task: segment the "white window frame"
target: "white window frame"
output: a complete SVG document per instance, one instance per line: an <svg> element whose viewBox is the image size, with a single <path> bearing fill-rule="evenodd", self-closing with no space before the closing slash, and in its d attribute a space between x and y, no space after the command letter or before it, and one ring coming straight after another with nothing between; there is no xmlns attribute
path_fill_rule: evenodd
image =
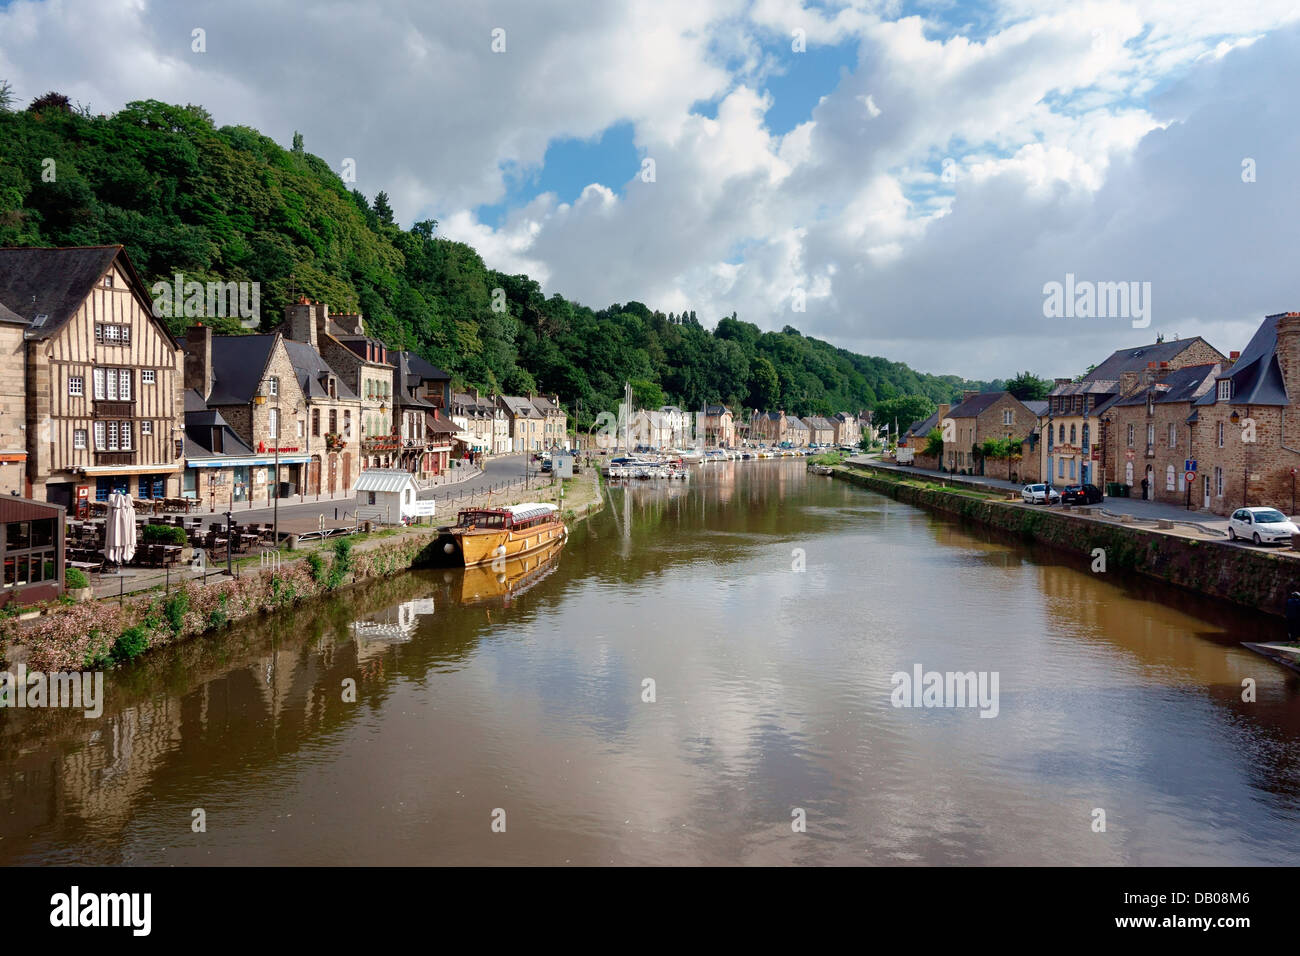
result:
<svg viewBox="0 0 1300 956"><path fill-rule="evenodd" d="M69 396L80 397L84 397L84 376L76 375L68 377L68 392Z"/></svg>
<svg viewBox="0 0 1300 956"><path fill-rule="evenodd" d="M152 428L153 424L152 420L143 420L141 423L141 433L142 437L146 435L152 435Z"/></svg>
<svg viewBox="0 0 1300 956"><path fill-rule="evenodd" d="M156 371L153 369L143 369L141 372L141 385L156 385Z"/></svg>
<svg viewBox="0 0 1300 956"><path fill-rule="evenodd" d="M1217 401L1230 401L1232 396L1232 379L1223 379L1218 382L1218 386Z"/></svg>
<svg viewBox="0 0 1300 956"><path fill-rule="evenodd" d="M279 395L279 376L272 376L268 378L269 388L269 392L270 396L274 397Z"/></svg>
<svg viewBox="0 0 1300 956"><path fill-rule="evenodd" d="M73 436L73 448L76 450L86 450L88 437L86 429L74 429Z"/></svg>
<svg viewBox="0 0 1300 956"><path fill-rule="evenodd" d="M95 448L96 451L103 451L107 450L106 441L106 423L103 421L95 421L93 424Z"/></svg>
<svg viewBox="0 0 1300 956"><path fill-rule="evenodd" d="M1168 426L1168 444L1171 449L1177 447L1177 425L1171 422Z"/></svg>
<svg viewBox="0 0 1300 956"><path fill-rule="evenodd" d="M1220 421L1217 426L1217 441L1218 447L1223 448L1224 446L1224 424Z"/></svg>

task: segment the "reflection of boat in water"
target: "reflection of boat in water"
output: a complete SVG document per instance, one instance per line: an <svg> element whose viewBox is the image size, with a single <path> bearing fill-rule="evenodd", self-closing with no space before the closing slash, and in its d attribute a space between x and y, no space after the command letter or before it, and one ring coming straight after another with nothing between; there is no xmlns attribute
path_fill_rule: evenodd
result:
<svg viewBox="0 0 1300 956"><path fill-rule="evenodd" d="M449 540L444 544L445 554L459 554L465 566L469 567L503 558L508 559L530 553L566 536L567 530L555 505L543 503L528 503L493 509L469 509L461 511L456 525L442 529Z"/></svg>
<svg viewBox="0 0 1300 956"><path fill-rule="evenodd" d="M465 604L474 604L503 599L507 602L520 595L551 574L558 566L558 555L565 542L563 536L525 555L468 567L464 571L461 589L461 601Z"/></svg>
<svg viewBox="0 0 1300 956"><path fill-rule="evenodd" d="M418 617L435 613L434 599L430 597L412 600L371 614L361 619L353 621L349 626L358 644L359 658L365 659L382 652L384 647L409 641L416 630Z"/></svg>

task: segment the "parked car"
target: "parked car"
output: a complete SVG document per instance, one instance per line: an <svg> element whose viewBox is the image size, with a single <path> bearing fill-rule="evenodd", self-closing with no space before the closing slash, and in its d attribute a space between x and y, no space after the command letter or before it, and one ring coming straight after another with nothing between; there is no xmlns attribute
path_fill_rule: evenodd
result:
<svg viewBox="0 0 1300 956"><path fill-rule="evenodd" d="M1249 507L1239 509L1230 516L1228 523L1229 538L1234 541L1241 539L1249 540L1256 544L1290 543L1292 535L1300 533L1300 529L1281 512L1276 509L1265 507Z"/></svg>
<svg viewBox="0 0 1300 956"><path fill-rule="evenodd" d="M1021 493L1022 500L1031 504L1059 502L1062 496L1054 488L1050 490L1050 496L1047 486L1041 482L1036 484L1028 484L1023 487Z"/></svg>
<svg viewBox="0 0 1300 956"><path fill-rule="evenodd" d="M1101 490L1093 484L1083 484L1065 486L1060 498L1063 503L1088 505L1102 502L1103 498Z"/></svg>

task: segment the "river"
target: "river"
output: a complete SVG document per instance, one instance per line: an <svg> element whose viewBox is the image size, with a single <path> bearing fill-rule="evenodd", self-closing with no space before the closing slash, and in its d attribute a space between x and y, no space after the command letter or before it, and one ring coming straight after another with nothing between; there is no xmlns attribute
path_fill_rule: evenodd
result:
<svg viewBox="0 0 1300 956"><path fill-rule="evenodd" d="M538 567L511 566L508 574L422 571L355 588L341 597L169 649L107 675L103 718L62 711L0 711L0 863L175 864L1297 864L1300 860L1300 688L1294 675L1240 647L1240 641L1280 636L1276 622L1121 573L1093 573L1086 564L805 471L802 460L778 460L697 467L689 481L610 489L609 509L576 526L566 545ZM977 707L895 707L893 674L925 671L997 674L996 717ZM1254 679L1256 700L1242 701L1245 678Z"/></svg>

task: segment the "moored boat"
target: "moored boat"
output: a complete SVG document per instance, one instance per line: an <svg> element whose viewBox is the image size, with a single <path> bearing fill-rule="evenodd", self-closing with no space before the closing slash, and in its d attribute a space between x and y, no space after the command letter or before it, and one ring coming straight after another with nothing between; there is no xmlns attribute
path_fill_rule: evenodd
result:
<svg viewBox="0 0 1300 956"><path fill-rule="evenodd" d="M567 529L555 505L535 502L497 508L466 509L459 512L457 524L443 529L451 539L451 547L458 551L464 564L470 566L486 563L499 558L509 559L535 551L567 535Z"/></svg>

